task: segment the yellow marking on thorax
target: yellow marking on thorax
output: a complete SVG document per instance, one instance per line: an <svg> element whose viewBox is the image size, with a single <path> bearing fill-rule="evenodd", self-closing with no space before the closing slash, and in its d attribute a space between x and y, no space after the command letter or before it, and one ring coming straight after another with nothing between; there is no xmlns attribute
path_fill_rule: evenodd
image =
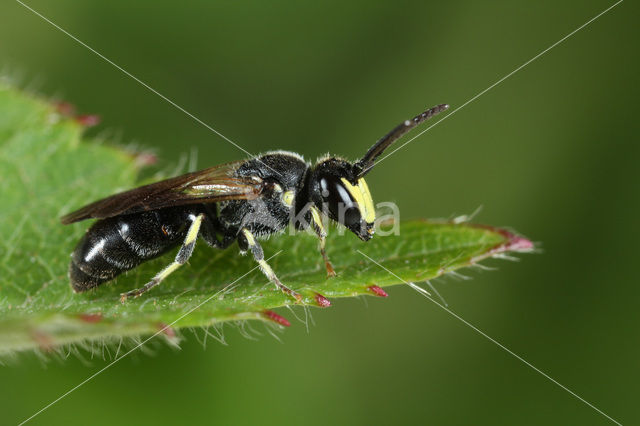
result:
<svg viewBox="0 0 640 426"><path fill-rule="evenodd" d="M359 179L356 186L352 185L346 178L340 178L346 188L358 204L362 216L367 223L373 223L375 220L375 209L371 195L367 184L363 177Z"/></svg>
<svg viewBox="0 0 640 426"><path fill-rule="evenodd" d="M291 207L292 206L295 194L294 191L286 191L282 196L282 200L285 205L289 207Z"/></svg>

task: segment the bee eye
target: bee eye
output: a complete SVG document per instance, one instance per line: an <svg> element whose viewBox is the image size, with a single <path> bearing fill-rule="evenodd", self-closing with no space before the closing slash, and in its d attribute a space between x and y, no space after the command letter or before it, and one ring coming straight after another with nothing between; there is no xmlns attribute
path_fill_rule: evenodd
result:
<svg viewBox="0 0 640 426"><path fill-rule="evenodd" d="M357 205L339 178L329 175L320 178L321 193L324 201L328 208L330 217L348 227L356 226L360 223L361 217L360 212Z"/></svg>

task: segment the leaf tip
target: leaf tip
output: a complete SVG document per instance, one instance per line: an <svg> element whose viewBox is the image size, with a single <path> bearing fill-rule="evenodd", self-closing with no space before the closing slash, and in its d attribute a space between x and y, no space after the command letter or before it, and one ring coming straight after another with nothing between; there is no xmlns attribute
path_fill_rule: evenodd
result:
<svg viewBox="0 0 640 426"><path fill-rule="evenodd" d="M375 295L379 297L388 297L388 294L380 287L376 285L372 285L367 287L367 289Z"/></svg>
<svg viewBox="0 0 640 426"><path fill-rule="evenodd" d="M528 251L534 249L534 244L529 240L523 237L513 235L507 244L504 250L517 251Z"/></svg>
<svg viewBox="0 0 640 426"><path fill-rule="evenodd" d="M331 304L330 300L326 298L326 297L319 293L315 293L315 300L318 306L324 308L331 306Z"/></svg>
<svg viewBox="0 0 640 426"><path fill-rule="evenodd" d="M474 227L484 229L495 232L502 235L507 241L503 243L493 250L499 253L509 251L515 251L524 252L533 250L535 247L534 243L530 240L526 238L504 229L486 225L475 224Z"/></svg>
<svg viewBox="0 0 640 426"><path fill-rule="evenodd" d="M285 318L271 310L266 310L262 312L263 317L278 324L283 326L288 327L291 325L289 321Z"/></svg>

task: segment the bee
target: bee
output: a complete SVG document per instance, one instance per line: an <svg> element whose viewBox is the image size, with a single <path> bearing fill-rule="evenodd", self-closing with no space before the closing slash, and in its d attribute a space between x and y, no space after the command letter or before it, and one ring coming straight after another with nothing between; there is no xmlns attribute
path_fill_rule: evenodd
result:
<svg viewBox="0 0 640 426"><path fill-rule="evenodd" d="M213 248L224 249L236 241L242 254L250 251L265 276L285 293L300 301L300 295L282 283L265 259L263 249L258 240L283 231L291 224L297 231L312 229L319 239L319 248L329 277L336 274L325 250L326 230L322 221L326 217L347 228L363 241L369 241L374 235L375 210L371 195L364 177L373 167L377 158L392 144L413 128L449 107L442 103L397 126L373 145L360 160L353 163L329 155L312 165L297 154L284 151L272 151L247 160L228 163L143 186L113 195L87 205L61 218L62 224L69 224L87 219L98 219L86 232L73 251L68 271L71 286L76 293L97 287L123 273L180 245L174 260L142 287L121 294L121 301L141 295L159 284L178 268L186 263L192 254L198 236Z"/></svg>

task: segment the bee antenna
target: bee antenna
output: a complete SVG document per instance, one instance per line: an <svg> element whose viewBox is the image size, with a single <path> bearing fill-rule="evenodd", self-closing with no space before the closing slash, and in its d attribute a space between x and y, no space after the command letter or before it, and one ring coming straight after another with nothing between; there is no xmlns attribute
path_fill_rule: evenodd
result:
<svg viewBox="0 0 640 426"><path fill-rule="evenodd" d="M410 120L407 120L397 126L374 144L367 152L362 159L354 164L354 172L357 178L363 177L373 168L375 161L388 147L418 125L443 111L449 108L449 104L440 104L425 111Z"/></svg>

